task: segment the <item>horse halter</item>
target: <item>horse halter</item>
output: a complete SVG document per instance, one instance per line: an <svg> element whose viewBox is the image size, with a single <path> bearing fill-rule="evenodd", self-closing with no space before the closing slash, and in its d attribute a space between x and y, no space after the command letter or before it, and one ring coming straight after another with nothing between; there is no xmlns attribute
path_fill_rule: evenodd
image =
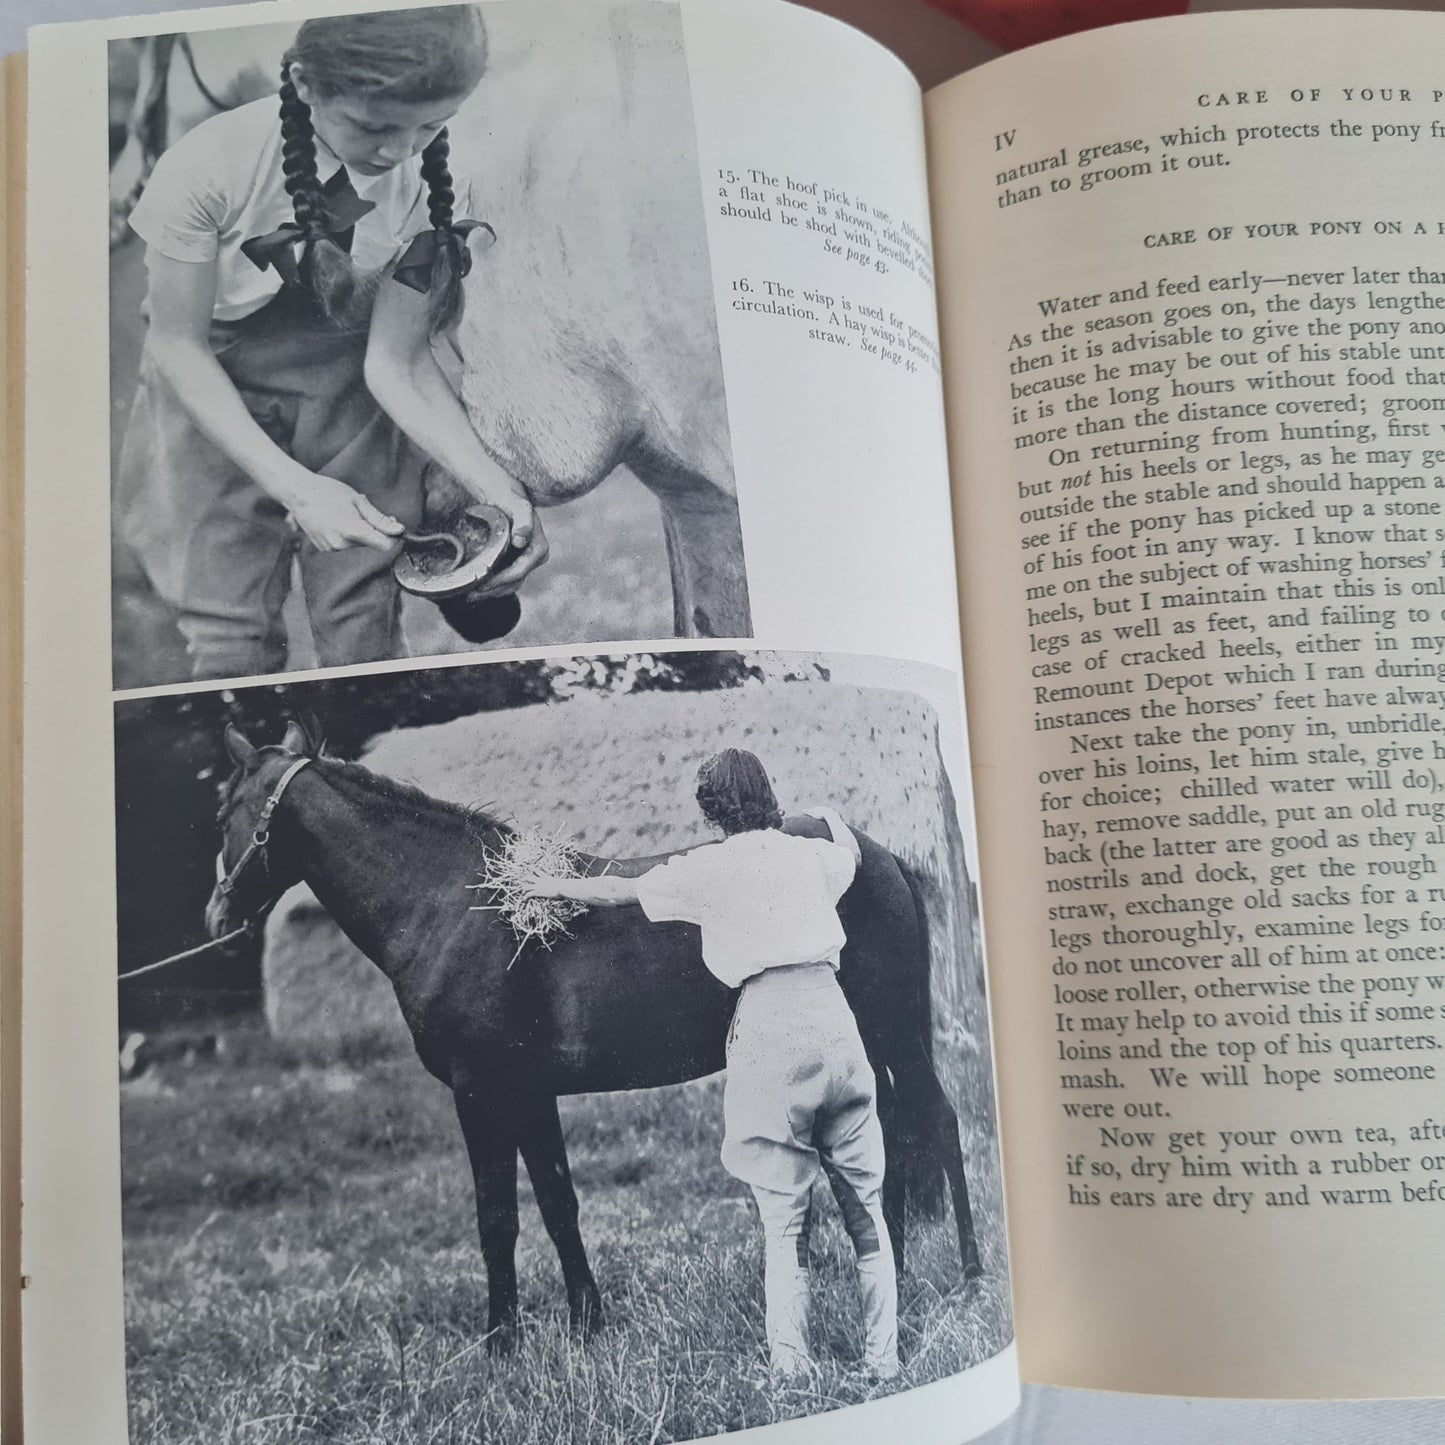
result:
<svg viewBox="0 0 1445 1445"><path fill-rule="evenodd" d="M236 863L221 877L222 852L217 855L218 880L214 896L226 900L237 886L247 866L258 853L266 864L266 850L270 837L270 821L287 788L299 771L313 761L306 756L292 762L281 775L266 801L257 820L250 839ZM277 900L273 899L261 909L256 918L249 921L245 927L253 927Z"/></svg>
<svg viewBox="0 0 1445 1445"><path fill-rule="evenodd" d="M275 809L293 777L312 760L303 756L290 764L280 777L262 809L247 845L234 866L228 873L222 874L223 853L218 853L216 863L218 881L212 899L226 899L236 887L245 868L257 853L261 853L264 862L270 835L269 824ZM256 914L241 925L207 942L118 975L117 982L124 982L199 955L253 931L279 900L279 893L275 898L269 899ZM209 921L211 907L208 903L207 916Z"/></svg>

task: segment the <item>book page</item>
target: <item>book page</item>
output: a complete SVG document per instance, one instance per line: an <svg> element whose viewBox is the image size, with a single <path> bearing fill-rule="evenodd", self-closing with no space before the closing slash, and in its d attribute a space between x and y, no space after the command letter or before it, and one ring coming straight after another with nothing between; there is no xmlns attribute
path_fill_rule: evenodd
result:
<svg viewBox="0 0 1445 1445"><path fill-rule="evenodd" d="M1430 65L1443 33L1436 17L1321 13L1198 17L1098 32L1000 62L930 95L928 121L947 353L965 647L975 736L1024 1373L1028 1379L1105 1389L1279 1397L1425 1394L1442 1388L1442 1052L1445 1047L1445 714L1443 710L1445 273L1440 266L1445 95Z"/></svg>
<svg viewBox="0 0 1445 1445"><path fill-rule="evenodd" d="M24 1397L29 1441L493 1440L549 1445L707 1438L956 1440L991 1428L1018 1398L963 704L920 93L898 61L841 24L773 3L551 3L351 10L277 3L37 32L32 56L26 642Z"/></svg>
<svg viewBox="0 0 1445 1445"><path fill-rule="evenodd" d="M3 359L4 389L0 402L4 439L0 479L5 519L1 570L0 672L7 702L0 712L0 776L4 777L0 820L0 1000L0 1210L5 1218L0 1243L0 1396L0 1432L20 1431L19 1390L12 1385L19 1377L20 1256L19 1243L19 1058L21 785L22 771L19 706L15 693L21 669L21 626L23 559L23 381L24 247L23 206L25 61L20 55L0 60L0 108L4 129L3 190L0 194L0 282L4 296L4 313L0 320L0 355Z"/></svg>

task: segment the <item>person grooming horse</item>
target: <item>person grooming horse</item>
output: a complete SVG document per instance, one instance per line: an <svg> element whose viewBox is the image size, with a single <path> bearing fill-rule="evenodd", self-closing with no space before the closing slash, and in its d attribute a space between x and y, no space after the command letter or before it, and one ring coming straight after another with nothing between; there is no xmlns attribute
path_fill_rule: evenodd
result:
<svg viewBox="0 0 1445 1445"><path fill-rule="evenodd" d="M281 61L281 94L219 114L195 127L160 157L129 222L147 244L149 329L119 465L117 527L160 595L176 609L196 679L279 672L288 660L282 610L297 561L319 662L335 666L400 655L400 593L390 568L403 530L422 518L424 455L379 406L366 381L369 323L375 295L387 273L419 300L433 332L455 322L477 222L456 216L471 202L469 187L451 178L447 123L480 82L487 63L486 31L475 6L458 5L307 19ZM507 511L518 556L507 574L513 582L547 555L528 496L473 440L446 458L465 489Z"/></svg>
<svg viewBox="0 0 1445 1445"><path fill-rule="evenodd" d="M845 843L787 835L770 780L757 756L729 748L706 761L698 771L697 800L706 820L724 833L723 841L687 852L637 877L536 878L532 892L602 907L638 903L651 922L684 921L700 926L703 962L727 986L741 989L728 1040L722 1162L754 1195L764 1229L766 1330L774 1377L784 1381L808 1373L809 1246L812 1190L825 1158L843 1183L838 1195L854 1250L865 1325L864 1369L879 1379L898 1373L895 1263L881 1202L885 1150L875 1101L875 1075L836 976L846 938L836 908L859 866L858 846L844 827L831 825Z"/></svg>

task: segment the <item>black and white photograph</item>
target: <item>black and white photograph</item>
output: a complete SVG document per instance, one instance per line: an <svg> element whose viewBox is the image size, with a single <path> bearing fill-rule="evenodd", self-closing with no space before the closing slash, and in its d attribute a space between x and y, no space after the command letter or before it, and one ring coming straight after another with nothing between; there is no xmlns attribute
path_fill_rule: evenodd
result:
<svg viewBox="0 0 1445 1445"><path fill-rule="evenodd" d="M452 4L115 40L109 46L113 685L128 689L507 647L678 637L748 638L753 634L681 12L674 4Z"/></svg>
<svg viewBox="0 0 1445 1445"><path fill-rule="evenodd" d="M127 1392L133 1442L485 1442L531 1445L678 1442L826 1413L955 1377L1000 1355L1013 1339L961 698L950 675L913 664L822 654L713 650L584 655L334 676L117 701L115 709L122 1204Z"/></svg>

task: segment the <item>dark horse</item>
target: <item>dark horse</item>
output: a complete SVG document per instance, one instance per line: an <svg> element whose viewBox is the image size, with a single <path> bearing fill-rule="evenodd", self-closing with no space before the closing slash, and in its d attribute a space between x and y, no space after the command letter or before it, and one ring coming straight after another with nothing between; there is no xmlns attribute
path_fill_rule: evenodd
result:
<svg viewBox="0 0 1445 1445"><path fill-rule="evenodd" d="M706 971L693 925L648 923L637 906L592 911L573 921L571 938L516 960L516 937L492 912L468 910L483 847L497 848L509 830L485 814L440 801L353 764L312 754L303 729L292 723L281 745L256 748L231 727L226 742L237 768L223 795L221 881L206 911L213 935L264 910L286 888L303 879L349 938L388 975L424 1066L452 1089L474 1176L481 1245L489 1280L489 1326L493 1344L508 1345L516 1329L517 1154L528 1169L543 1221L560 1257L573 1328L587 1334L601 1324L601 1301L584 1249L557 1105L558 1095L660 1086L698 1078L725 1067L725 1038L736 995ZM929 946L919 898L893 854L861 834L862 865L839 910L846 934L840 978L875 1070L888 1160L883 1203L901 1269L908 1170L941 1164L951 1190L965 1278L980 1273L956 1117L931 1063ZM587 870L637 874L657 860L586 859ZM792 831L824 828L816 819L794 819Z"/></svg>

